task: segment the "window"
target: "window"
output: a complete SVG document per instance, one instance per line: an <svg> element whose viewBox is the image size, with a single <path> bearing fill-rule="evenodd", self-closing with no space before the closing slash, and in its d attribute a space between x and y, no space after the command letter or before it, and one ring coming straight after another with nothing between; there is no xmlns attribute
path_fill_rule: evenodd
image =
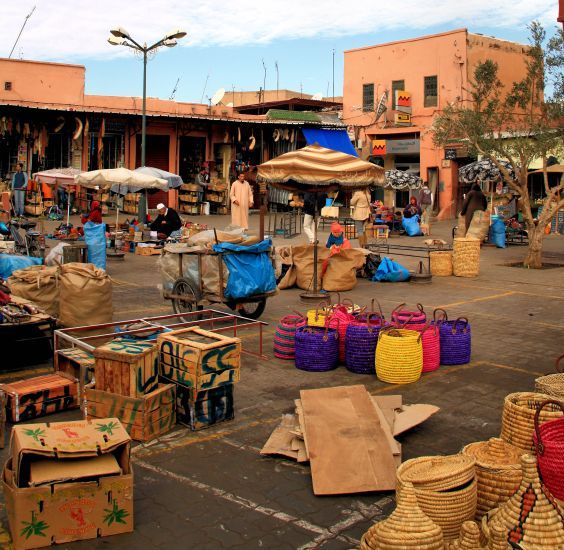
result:
<svg viewBox="0 0 564 550"><path fill-rule="evenodd" d="M5 81L4 86L5 87L5 91L11 91L12 89L12 82L8 81Z"/></svg>
<svg viewBox="0 0 564 550"><path fill-rule="evenodd" d="M428 76L424 78L424 107L436 107L438 104L438 85L437 76Z"/></svg>
<svg viewBox="0 0 564 550"><path fill-rule="evenodd" d="M374 111L374 84L363 84L363 97L362 110L366 112L367 111Z"/></svg>
<svg viewBox="0 0 564 550"><path fill-rule="evenodd" d="M403 80L395 80L397 81L392 81L392 110L396 109L396 96L395 92L398 90L405 90L405 81Z"/></svg>

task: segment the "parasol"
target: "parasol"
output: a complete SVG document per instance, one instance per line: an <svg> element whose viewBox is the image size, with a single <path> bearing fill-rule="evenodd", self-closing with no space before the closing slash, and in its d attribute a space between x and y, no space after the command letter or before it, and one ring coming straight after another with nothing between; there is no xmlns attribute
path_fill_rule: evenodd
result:
<svg viewBox="0 0 564 550"><path fill-rule="evenodd" d="M74 185L74 177L81 173L81 170L71 167L66 168L55 168L42 171L33 174L33 178L41 183L52 185L60 184L63 185Z"/></svg>
<svg viewBox="0 0 564 550"><path fill-rule="evenodd" d="M135 172L146 175L165 180L167 183L167 188L172 189L176 188L183 184L182 178L178 175L153 167L140 167L135 169ZM111 189L112 192L124 195L128 193L135 193L140 191L141 187L134 185L118 185L114 184Z"/></svg>
<svg viewBox="0 0 564 550"><path fill-rule="evenodd" d="M385 171L386 187L396 190L416 190L421 188L423 182L422 178L415 174L407 171L393 169Z"/></svg>
<svg viewBox="0 0 564 550"><path fill-rule="evenodd" d="M497 166L489 159L479 160L459 168L459 182L466 184L477 183L496 183L503 181L503 177ZM512 179L517 179L512 165L506 161L497 161L507 169Z"/></svg>

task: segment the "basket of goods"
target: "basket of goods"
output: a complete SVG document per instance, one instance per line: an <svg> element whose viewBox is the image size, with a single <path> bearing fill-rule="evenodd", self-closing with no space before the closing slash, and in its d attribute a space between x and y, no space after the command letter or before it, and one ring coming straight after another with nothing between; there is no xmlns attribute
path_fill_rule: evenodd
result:
<svg viewBox="0 0 564 550"><path fill-rule="evenodd" d="M444 550L444 541L441 528L430 519L421 509L418 504L413 485L407 481L397 492L397 507L388 518L376 523L362 536L360 550L403 549L409 549Z"/></svg>
<svg viewBox="0 0 564 550"><path fill-rule="evenodd" d="M423 328L427 322L427 317L424 311L422 304L417 304L417 311L407 311L402 309L405 304L400 304L391 312L391 322L399 328L403 328L413 330L418 330Z"/></svg>
<svg viewBox="0 0 564 550"><path fill-rule="evenodd" d="M452 251L441 251L434 251L429 253L430 261L430 271L433 276L450 276L453 274L453 270L452 259L453 255Z"/></svg>
<svg viewBox="0 0 564 550"><path fill-rule="evenodd" d="M407 483L413 483L418 504L421 509L431 520L442 528L445 541L455 540L459 535L462 524L474 518L477 500L477 482L475 476L475 459L467 455L459 454L447 456L422 457L406 461L397 470L398 488L402 488Z"/></svg>
<svg viewBox="0 0 564 550"><path fill-rule="evenodd" d="M477 277L479 273L480 250L481 240L469 237L463 238L455 238L453 244L453 254L452 259L453 275L461 277Z"/></svg>
<svg viewBox="0 0 564 550"><path fill-rule="evenodd" d="M339 334L339 360L342 364L345 360L345 339L347 328L351 322L355 320L354 315L350 312L352 307L354 310L354 305L349 300L342 300L344 301L334 306L327 318L327 325L331 328L336 328ZM347 302L350 302L350 306Z"/></svg>
<svg viewBox="0 0 564 550"><path fill-rule="evenodd" d="M295 333L297 329L306 325L307 321L302 315L287 315L281 319L275 331L274 340L274 356L281 359L295 359Z"/></svg>
<svg viewBox="0 0 564 550"><path fill-rule="evenodd" d="M307 326L297 328L295 335L295 367L301 370L319 372L332 370L336 368L338 364L338 333L337 329L326 328Z"/></svg>
<svg viewBox="0 0 564 550"><path fill-rule="evenodd" d="M462 453L474 457L476 461L477 494L477 503L476 520L481 520L484 514L507 501L519 487L522 476L520 461L522 450L498 438L492 438L487 441L471 443L463 448Z"/></svg>
<svg viewBox="0 0 564 550"><path fill-rule="evenodd" d="M440 367L440 330L439 325L430 322L426 324L424 328L418 331L421 333L421 339L423 351L423 366L422 371L423 373L435 371Z"/></svg>
<svg viewBox="0 0 564 550"><path fill-rule="evenodd" d="M482 518L482 531L490 541L493 537L494 526L496 522L502 525L506 547L541 550L554 550L564 548L564 518L553 498L546 493L538 474L536 457L525 453L521 458L521 464L523 477L520 486L514 495L498 508L490 512Z"/></svg>
<svg viewBox="0 0 564 550"><path fill-rule="evenodd" d="M453 321L449 321L445 314L444 320L440 324L439 328L440 332L440 352L442 365L455 365L466 364L470 362L471 354L471 327L466 317L461 317Z"/></svg>
<svg viewBox="0 0 564 550"><path fill-rule="evenodd" d="M505 441L527 452L531 452L534 449L533 444L533 433L535 429L535 415L538 408L546 401L551 401L551 397L544 394L529 392L519 392L510 394L505 397L502 417L501 438ZM540 411L538 420L539 426L548 421L560 418L562 414L560 409L557 405L549 404Z"/></svg>
<svg viewBox="0 0 564 550"><path fill-rule="evenodd" d="M415 382L420 378L423 366L423 352L420 333L414 330L400 329L394 328L380 331L376 348L375 367L377 377L382 381L394 384L403 384Z"/></svg>
<svg viewBox="0 0 564 550"><path fill-rule="evenodd" d="M550 374L540 377L535 380L535 391L554 397L561 401L564 401L564 369L561 365L564 358L564 354L557 358L555 368L556 366L556 374Z"/></svg>
<svg viewBox="0 0 564 550"><path fill-rule="evenodd" d="M564 415L560 418L539 425L539 417L544 407L551 405L559 408L564 414L564 405L558 401L552 400L543 403L536 411L534 420L535 424L534 442L537 456L538 466L542 480L553 496L560 500L564 501Z"/></svg>
<svg viewBox="0 0 564 550"><path fill-rule="evenodd" d="M311 309L307 311L307 322L308 326L325 327L328 315L332 312L333 307L326 301L321 301L315 309Z"/></svg>
<svg viewBox="0 0 564 550"><path fill-rule="evenodd" d="M466 521L462 524L459 538L453 542L450 543L445 546L445 550L480 550L482 547L480 540L481 532L475 521Z"/></svg>

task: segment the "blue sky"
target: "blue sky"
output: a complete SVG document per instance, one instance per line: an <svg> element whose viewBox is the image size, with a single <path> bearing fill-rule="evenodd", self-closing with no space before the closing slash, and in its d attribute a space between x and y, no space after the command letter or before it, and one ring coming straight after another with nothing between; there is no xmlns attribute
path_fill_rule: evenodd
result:
<svg viewBox="0 0 564 550"><path fill-rule="evenodd" d="M189 33L175 48L159 50L148 66L147 96L169 98L179 77L175 100L198 102L218 89L253 90L263 85L263 59L267 69L266 88L276 89L275 61L278 61L281 88L332 96L332 50L335 49L335 95L342 94L343 50L465 27L471 31L523 43L527 42L526 24L535 18L541 20L551 33L556 24L557 0L477 0L461 2L456 0L435 0L431 7L427 1L407 0L393 5L379 0L352 0L346 4L333 0L302 2L291 0L285 2L244 0L212 3L201 0L139 0L135 3L103 0L94 3L81 0L4 0L0 32L3 50L0 54L7 56L27 13L37 4L37 8L29 20L12 57L78 63L86 65L86 92L93 94L116 95L142 95L142 61L127 48L110 46L106 41L111 27L123 26L139 41L155 42L171 29L182 28Z"/></svg>

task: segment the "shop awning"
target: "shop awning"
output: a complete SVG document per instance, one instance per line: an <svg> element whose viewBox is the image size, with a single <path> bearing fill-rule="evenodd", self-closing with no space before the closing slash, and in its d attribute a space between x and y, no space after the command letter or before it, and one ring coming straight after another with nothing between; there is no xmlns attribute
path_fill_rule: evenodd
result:
<svg viewBox="0 0 564 550"><path fill-rule="evenodd" d="M349 138L346 130L333 130L310 128L303 128L302 130L308 145L312 145L316 143L322 147L358 157L358 155Z"/></svg>

